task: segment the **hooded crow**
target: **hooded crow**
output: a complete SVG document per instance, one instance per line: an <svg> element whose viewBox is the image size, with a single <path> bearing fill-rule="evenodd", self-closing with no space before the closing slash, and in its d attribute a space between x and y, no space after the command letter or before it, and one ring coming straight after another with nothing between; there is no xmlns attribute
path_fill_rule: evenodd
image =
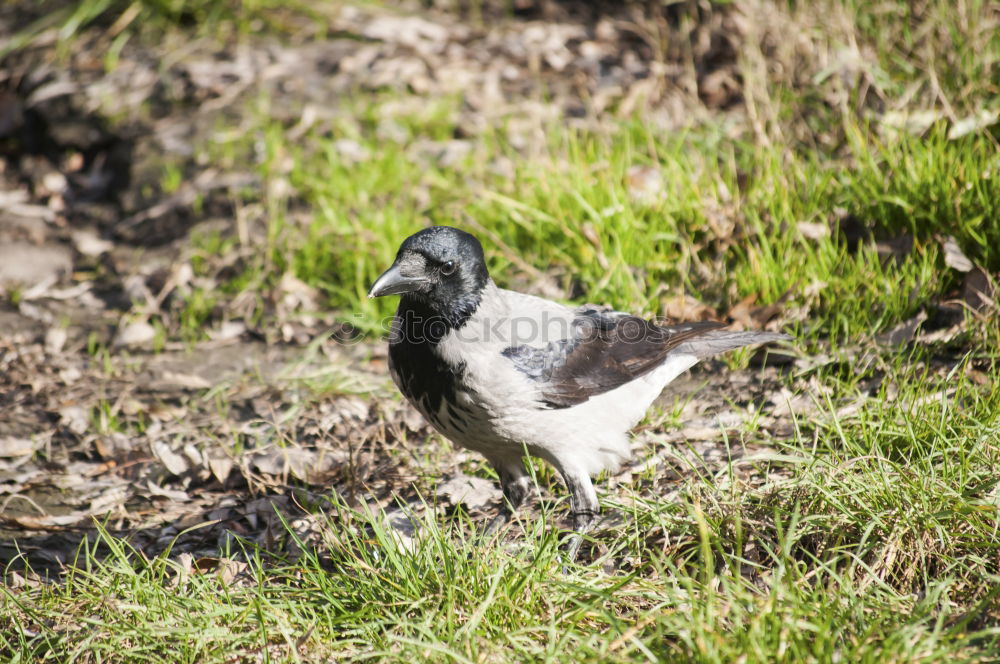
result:
<svg viewBox="0 0 1000 664"><path fill-rule="evenodd" d="M628 314L586 307L574 309L551 301L497 287L489 276L482 246L474 236L449 226L432 226L405 239L392 265L372 286L368 297L401 295L389 338L389 369L398 389L439 432L456 444L483 454L499 474L505 501L499 515L489 524L488 533L503 525L529 494L530 480L523 462L524 450L554 465L568 488L575 535L569 545L568 557L574 558L583 534L593 523L600 507L590 477L606 469L614 469L631 456L629 433L669 382L704 358L739 347L785 339L788 335L766 332L721 330L718 322L696 322L664 327Z"/></svg>

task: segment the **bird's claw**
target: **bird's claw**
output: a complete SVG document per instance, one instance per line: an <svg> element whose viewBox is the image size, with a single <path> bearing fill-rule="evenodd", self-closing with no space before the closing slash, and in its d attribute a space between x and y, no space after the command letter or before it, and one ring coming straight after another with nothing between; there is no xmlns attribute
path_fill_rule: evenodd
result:
<svg viewBox="0 0 1000 664"><path fill-rule="evenodd" d="M568 537L565 555L566 559L562 569L564 574L569 572L569 566L575 563L580 548L583 542L583 535L577 531Z"/></svg>
<svg viewBox="0 0 1000 664"><path fill-rule="evenodd" d="M512 515L509 510L502 509L490 522L484 530L482 534L484 540L491 538L510 521Z"/></svg>

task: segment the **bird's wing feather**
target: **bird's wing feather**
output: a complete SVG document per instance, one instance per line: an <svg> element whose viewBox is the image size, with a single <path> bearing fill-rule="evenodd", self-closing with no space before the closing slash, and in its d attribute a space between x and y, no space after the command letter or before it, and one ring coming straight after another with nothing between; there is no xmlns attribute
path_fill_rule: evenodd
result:
<svg viewBox="0 0 1000 664"><path fill-rule="evenodd" d="M516 368L539 384L543 402L551 408L564 408L587 401L591 397L614 389L654 369L678 346L723 325L715 322L700 322L662 327L640 318L619 312L605 312L590 308L576 310L571 333L564 338L554 340L542 347L524 345L508 346L502 354L512 361Z"/></svg>
<svg viewBox="0 0 1000 664"><path fill-rule="evenodd" d="M758 331L747 331L715 330L685 342L676 347L676 352L689 354L701 359L709 357L731 350L749 345L766 343L791 339L789 335L781 333Z"/></svg>

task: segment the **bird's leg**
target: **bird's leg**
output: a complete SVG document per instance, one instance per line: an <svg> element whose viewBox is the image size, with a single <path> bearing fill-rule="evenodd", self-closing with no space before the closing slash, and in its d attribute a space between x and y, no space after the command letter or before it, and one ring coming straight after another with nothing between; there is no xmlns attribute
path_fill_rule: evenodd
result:
<svg viewBox="0 0 1000 664"><path fill-rule="evenodd" d="M526 498L530 489L530 478L525 470L522 460L518 458L501 462L493 462L494 467L498 472L504 496L504 501L499 513L491 520L484 533L489 538L507 523Z"/></svg>
<svg viewBox="0 0 1000 664"><path fill-rule="evenodd" d="M589 476L586 472L576 472L563 470L562 474L570 494L571 514L575 532L568 540L566 553L568 562L573 562L577 555L583 539L583 535L587 533L596 520L599 510L597 495Z"/></svg>

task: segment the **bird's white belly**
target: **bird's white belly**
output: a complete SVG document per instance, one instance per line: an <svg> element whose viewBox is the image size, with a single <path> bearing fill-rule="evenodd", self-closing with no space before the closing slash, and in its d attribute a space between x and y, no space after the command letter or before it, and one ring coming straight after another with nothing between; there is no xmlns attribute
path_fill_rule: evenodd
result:
<svg viewBox="0 0 1000 664"><path fill-rule="evenodd" d="M500 427L511 439L523 441L533 453L560 464L571 464L591 476L609 468L614 470L631 457L631 441L628 431L638 423L666 385L697 362L697 358L686 354L669 358L654 371L606 393L594 396L582 403L568 408L556 409L539 409L509 412L497 419Z"/></svg>
<svg viewBox="0 0 1000 664"><path fill-rule="evenodd" d="M695 365L699 359L691 354L668 355L664 362L654 370L611 391L593 397L579 406L588 406L597 411L605 413L605 417L616 422L624 430L629 430L641 421L650 407L666 386L682 373Z"/></svg>
<svg viewBox="0 0 1000 664"><path fill-rule="evenodd" d="M455 402L444 400L436 412L426 414L433 427L452 442L458 445L489 456L509 456L508 452L513 446L512 442L499 434L494 423L494 415L490 408L478 398L474 392L460 389L455 392Z"/></svg>

